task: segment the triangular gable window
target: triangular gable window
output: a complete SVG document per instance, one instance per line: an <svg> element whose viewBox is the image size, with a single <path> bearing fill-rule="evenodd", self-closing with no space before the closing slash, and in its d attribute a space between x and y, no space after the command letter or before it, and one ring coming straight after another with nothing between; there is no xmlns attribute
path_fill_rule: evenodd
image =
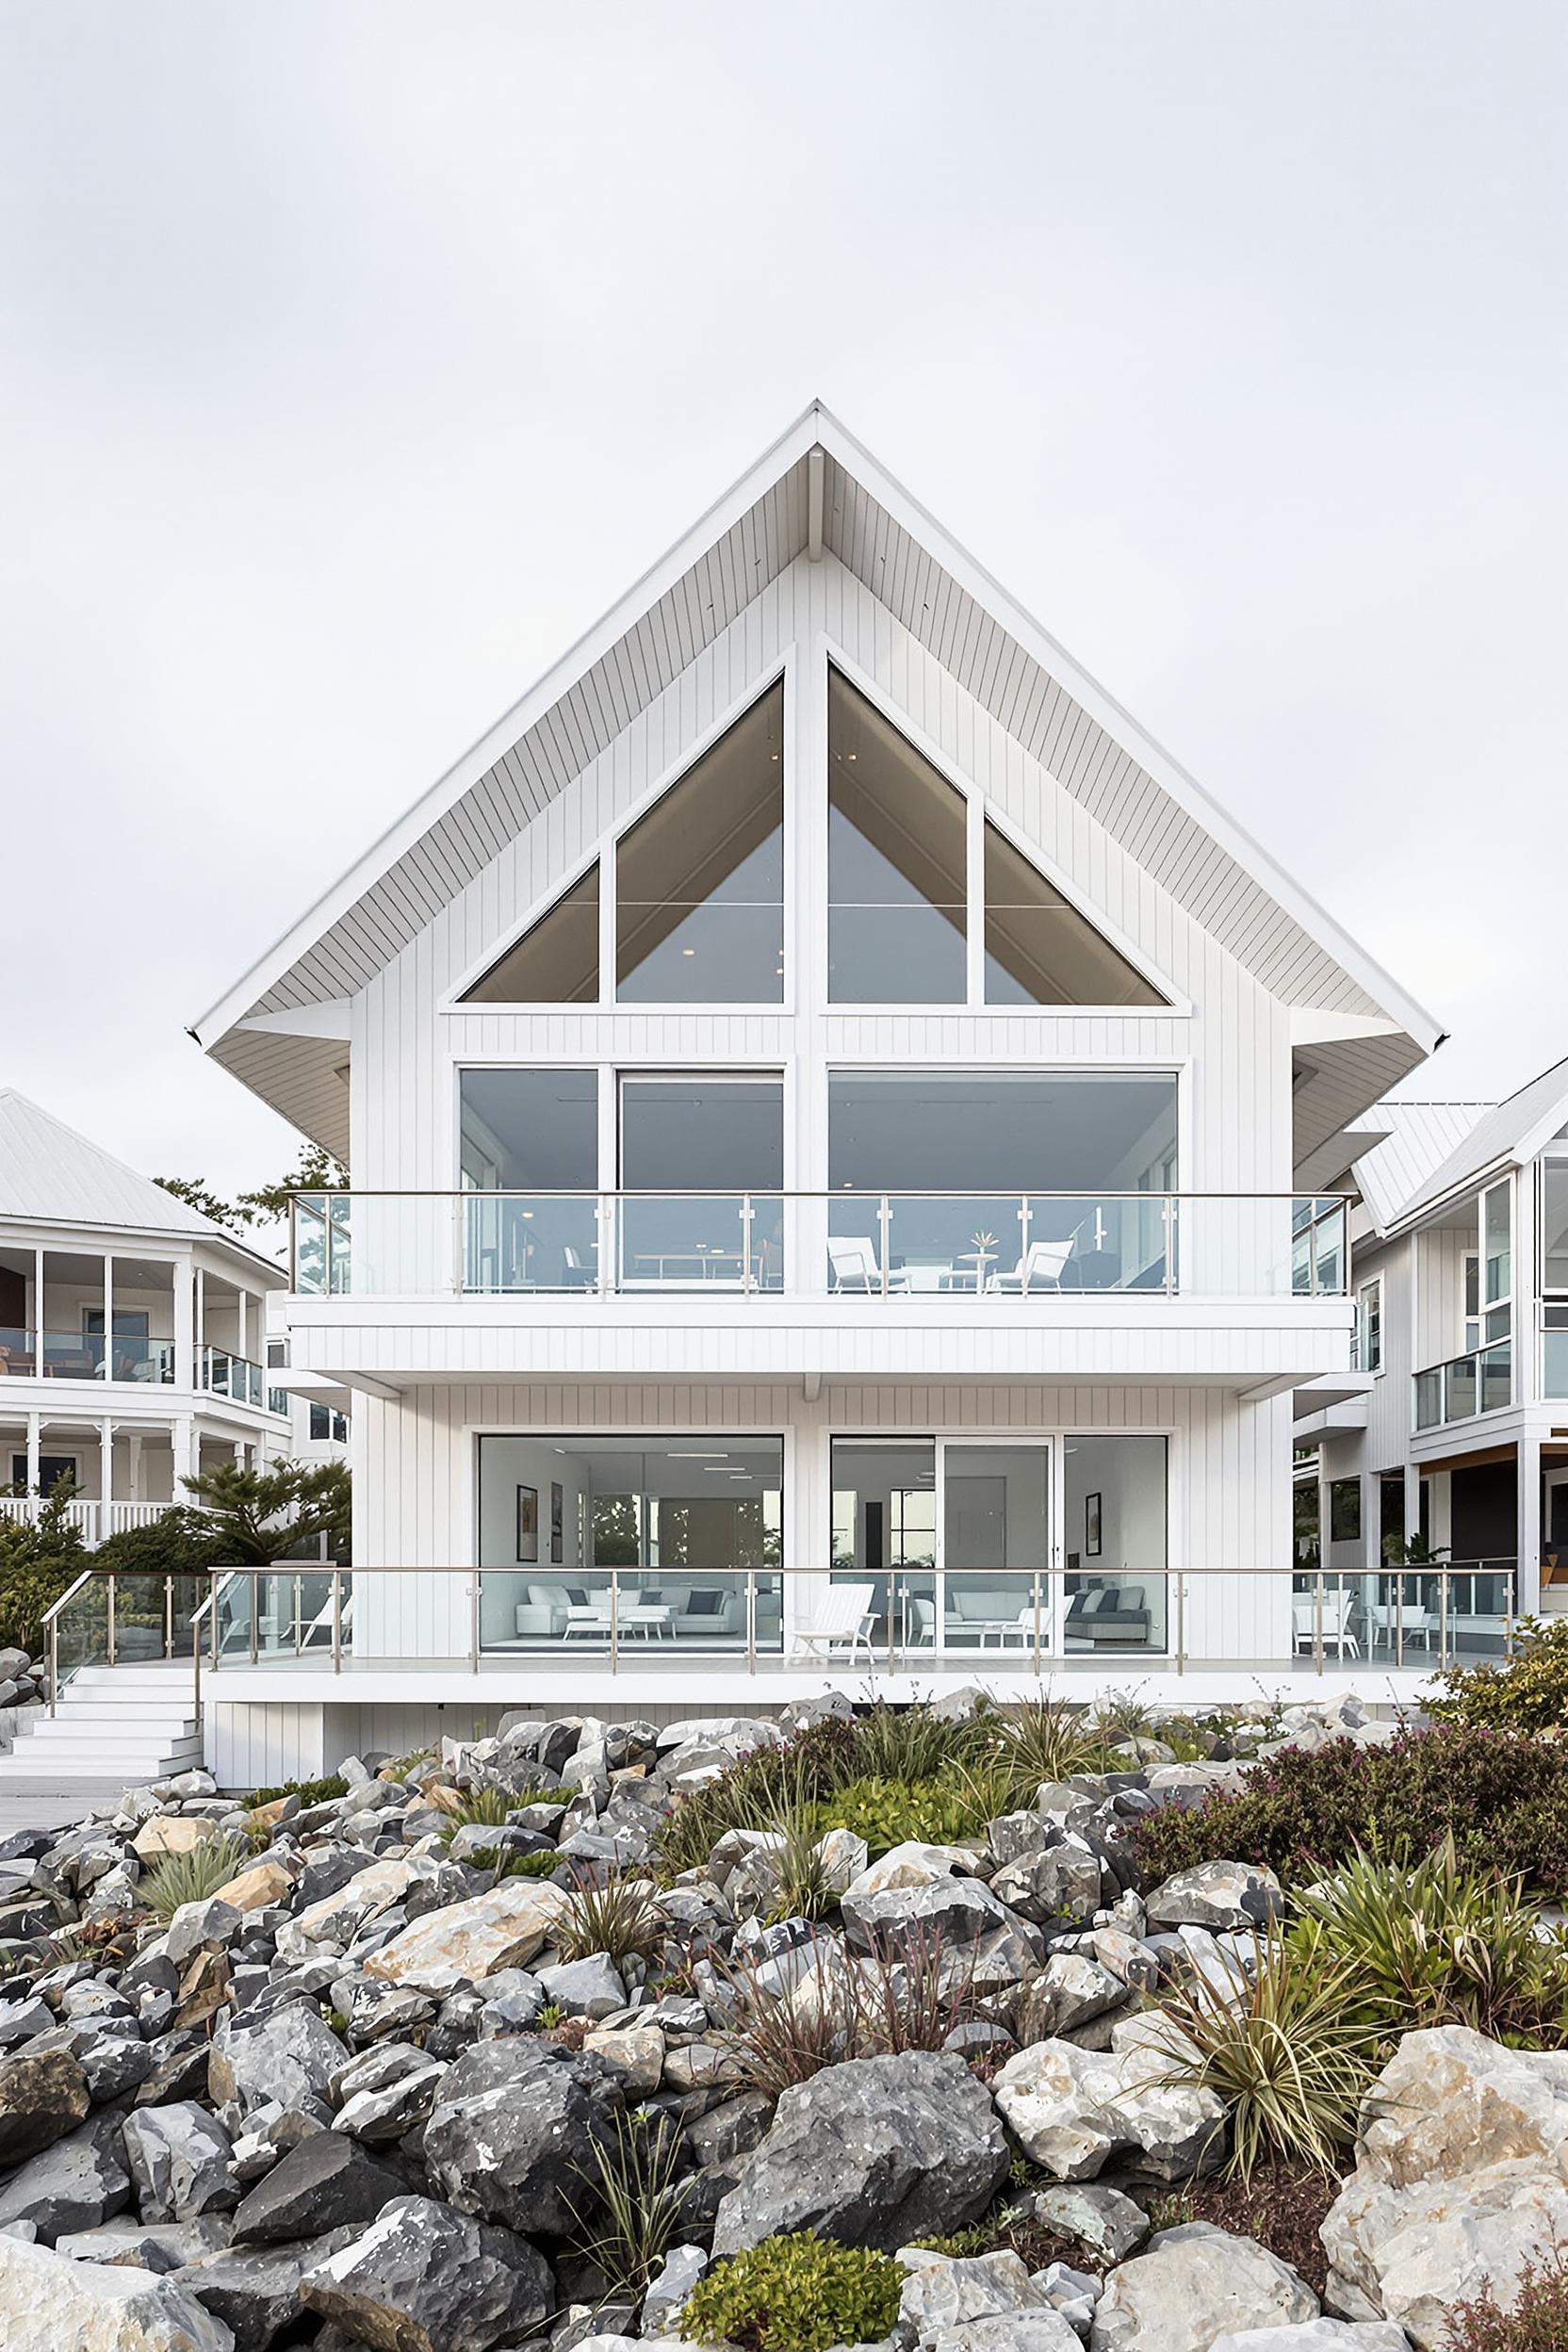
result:
<svg viewBox="0 0 1568 2352"><path fill-rule="evenodd" d="M599 999L599 865L597 860L465 992L462 1002L499 1004L594 1004Z"/></svg>
<svg viewBox="0 0 1568 2352"><path fill-rule="evenodd" d="M963 797L868 700L832 668L828 682L829 832L828 848L829 1000L836 1003L962 1004L966 996L966 804Z"/></svg>
<svg viewBox="0 0 1568 2352"><path fill-rule="evenodd" d="M734 723L619 841L616 852L616 996L621 1003L778 1004L784 994L784 891L783 685L781 679Z"/></svg>
<svg viewBox="0 0 1568 2352"><path fill-rule="evenodd" d="M984 828L985 949L985 1000L988 1004L1158 1005L1168 1001L998 829L988 822Z"/></svg>

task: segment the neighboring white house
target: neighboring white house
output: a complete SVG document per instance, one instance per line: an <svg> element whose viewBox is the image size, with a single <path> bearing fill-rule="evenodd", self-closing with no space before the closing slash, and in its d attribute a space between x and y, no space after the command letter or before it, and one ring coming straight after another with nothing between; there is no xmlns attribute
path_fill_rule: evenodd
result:
<svg viewBox="0 0 1568 2352"><path fill-rule="evenodd" d="M1379 1563L1386 1550L1418 1537L1456 1568L1473 1563L1473 1578L1450 1580L1452 1608L1494 1619L1506 1597L1519 1612L1563 1608L1568 1592L1568 1062L1560 1062L1499 1104L1392 1102L1375 1106L1344 1143L1357 1153L1350 1166L1358 1392L1326 1403L1303 1394L1297 1426L1298 1537L1333 1569ZM1410 1578L1408 1600L1430 1618L1437 1602Z"/></svg>
<svg viewBox="0 0 1568 2352"><path fill-rule="evenodd" d="M265 1376L262 1360L267 1299L287 1281L282 1269L14 1090L0 1087L0 1515L30 1518L59 1479L73 1482L72 1512L90 1546L187 1497L181 1480L227 1461L254 1465L289 1451L294 1401Z"/></svg>
<svg viewBox="0 0 1568 2352"><path fill-rule="evenodd" d="M1291 1576L1292 1392L1351 1378L1341 1134L1433 1049L1438 1029L821 408L816 408L199 1023L204 1048L306 1135L353 1165L354 1190L299 1203L281 1380L326 1408L352 1409L356 1562L351 1583L235 1579L221 1596L208 1745L226 1779L323 1767L353 1747L404 1745L531 1702L656 1713L770 1706L825 1677L906 1695L955 1671L1000 1686L1056 1670L1093 1689L1176 1669L1194 1698L1308 1669Z"/></svg>

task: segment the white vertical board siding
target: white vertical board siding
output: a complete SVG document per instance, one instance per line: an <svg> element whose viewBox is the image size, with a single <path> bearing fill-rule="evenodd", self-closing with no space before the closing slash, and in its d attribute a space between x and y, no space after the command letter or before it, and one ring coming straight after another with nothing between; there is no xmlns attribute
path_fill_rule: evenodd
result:
<svg viewBox="0 0 1568 2352"><path fill-rule="evenodd" d="M814 565L798 558L599 757L589 763L353 1002L351 1073L355 1183L359 1187L445 1188L454 1181L454 1119L450 1066L453 1056L674 1062L682 1066L815 1058L1033 1061L1122 1059L1189 1064L1182 1178L1185 1189L1287 1190L1291 1165L1289 1013L1187 914L872 595L830 557ZM716 721L762 686L787 653L811 665L810 706L824 641L887 697L896 715L965 781L976 787L1083 902L1121 932L1192 1008L1192 1015L1081 1017L934 1010L889 1018L831 1011L821 1003L821 973L796 952L791 1011L505 1011L439 1012L454 987L501 949L526 916L586 861L601 836L695 750ZM795 890L822 897L826 865L815 796L790 838ZM825 1181L825 1139L813 1135L796 1180L807 1187ZM797 741L794 776L810 776L816 746Z"/></svg>
<svg viewBox="0 0 1568 2352"><path fill-rule="evenodd" d="M829 1386L808 1406L796 1386L661 1384L462 1384L410 1391L402 1399L361 1406L373 1474L360 1560L408 1568L473 1561L477 1433L503 1429L552 1433L686 1429L785 1435L786 1557L806 1569L829 1563L829 1441L832 1434L1158 1430L1169 1436L1169 1560L1173 1567L1240 1572L1289 1565L1289 1396L1251 1403L1217 1388L975 1383ZM467 1618L463 1577L376 1576L356 1574L356 1656L451 1658L467 1654ZM1282 1656L1289 1585L1230 1573L1222 1582L1192 1577L1187 1646L1196 1658Z"/></svg>
<svg viewBox="0 0 1568 2352"><path fill-rule="evenodd" d="M324 1759L323 1707L293 1703L208 1704L205 1729L206 1762L222 1789L250 1788L289 1779L313 1779L333 1769L350 1750L342 1748L329 1765Z"/></svg>

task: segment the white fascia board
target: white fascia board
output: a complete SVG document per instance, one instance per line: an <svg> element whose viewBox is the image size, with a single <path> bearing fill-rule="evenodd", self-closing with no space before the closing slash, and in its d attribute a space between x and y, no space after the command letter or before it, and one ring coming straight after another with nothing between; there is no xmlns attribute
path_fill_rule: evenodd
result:
<svg viewBox="0 0 1568 2352"><path fill-rule="evenodd" d="M817 442L826 413L813 402L760 458L600 619L413 805L190 1029L204 1051L242 1020L246 1013L469 788L546 713L743 514Z"/></svg>
<svg viewBox="0 0 1568 2352"><path fill-rule="evenodd" d="M1293 1047L1331 1042L1340 1042L1407 1034L1400 1023L1393 1019L1331 1011L1310 1006L1290 1006L1290 1038Z"/></svg>
<svg viewBox="0 0 1568 2352"><path fill-rule="evenodd" d="M351 1004L350 999L335 999L296 1006L282 1012L249 1014L233 1025L244 1031L348 1042L351 1040Z"/></svg>

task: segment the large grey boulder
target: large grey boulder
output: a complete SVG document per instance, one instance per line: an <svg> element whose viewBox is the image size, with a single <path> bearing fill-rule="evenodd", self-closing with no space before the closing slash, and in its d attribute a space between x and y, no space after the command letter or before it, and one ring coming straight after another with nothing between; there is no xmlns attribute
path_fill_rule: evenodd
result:
<svg viewBox="0 0 1568 2352"><path fill-rule="evenodd" d="M1016 2313L1044 2308L1025 2263L1008 2249L972 2259L954 2259L915 2248L900 2249L900 2258L909 2268L900 2296L900 2319L920 2343L977 2319L1003 2313Z"/></svg>
<svg viewBox="0 0 1568 2352"><path fill-rule="evenodd" d="M0 2236L0 2343L8 2352L233 2352L234 2341L229 2328L206 2311L174 2278L132 2268L74 2262L44 2247Z"/></svg>
<svg viewBox="0 0 1568 2352"><path fill-rule="evenodd" d="M1102 1903L1102 1870L1099 1856L1084 1839L1070 1835L1055 1844L1035 1848L1000 1870L991 1882L996 1896L1021 1916L1032 1921L1077 1918L1086 1919Z"/></svg>
<svg viewBox="0 0 1568 2352"><path fill-rule="evenodd" d="M302 2314L302 2281L304 2271L356 2233L340 2230L321 2240L281 2246L219 2248L173 2273L175 2283L188 2290L201 2306L229 2328L237 2352L267 2352L276 2337L294 2328Z"/></svg>
<svg viewBox="0 0 1568 2352"><path fill-rule="evenodd" d="M238 2199L231 2167L231 2139L220 2120L192 2101L135 2109L123 2123L124 2148L143 2220L182 2220L235 2204Z"/></svg>
<svg viewBox="0 0 1568 2352"><path fill-rule="evenodd" d="M1052 1952L1041 1970L1021 1986L1008 2010L1021 2041L1031 2042L1065 2035L1126 2002L1126 1986L1084 1952Z"/></svg>
<svg viewBox="0 0 1568 2352"><path fill-rule="evenodd" d="M1082 2352L1081 2338L1066 2318L1043 2305L1034 2310L989 2314L943 2329L924 2341L923 2352Z"/></svg>
<svg viewBox="0 0 1568 2352"><path fill-rule="evenodd" d="M1209 2352L1410 2352L1410 2339L1402 2328L1390 2322L1351 2322L1325 2316L1297 2324L1229 2332L1217 2339Z"/></svg>
<svg viewBox="0 0 1568 2352"><path fill-rule="evenodd" d="M209 2064L209 2091L215 2102L237 2100L245 2112L272 2100L284 2108L309 2109L313 2102L325 2102L329 2084L345 2065L344 2046L312 2003L295 2001L285 2007L259 2013L243 2011L221 2017L213 2035Z"/></svg>
<svg viewBox="0 0 1568 2352"><path fill-rule="evenodd" d="M124 2164L119 2123L111 2119L96 2118L29 2160L0 2185L0 2231L15 2224L31 2224L39 2240L51 2246L60 2235L99 2227L129 2204L132 2185Z"/></svg>
<svg viewBox="0 0 1568 2352"><path fill-rule="evenodd" d="M519 2342L539 2328L555 2304L551 2271L535 2248L511 2231L482 2226L428 2198L408 2196L390 2205L362 2235L305 2271L302 2290L305 2304L375 2352L488 2352L495 2344Z"/></svg>
<svg viewBox="0 0 1568 2352"><path fill-rule="evenodd" d="M1358 2321L1384 2318L1399 2323L1422 2352L1446 2344L1446 2312L1488 2281L1506 2311L1527 2265L1547 2262L1568 2235L1568 2053L1511 2050L1466 2028L1445 2027L1406 2034L1364 2103L1357 2166L1325 2220L1321 2233L1330 2262L1328 2300L1333 2310Z"/></svg>
<svg viewBox="0 0 1568 2352"><path fill-rule="evenodd" d="M1283 1896L1276 1875L1266 1868L1217 1859L1178 1873L1158 1886L1145 1898L1150 1927L1176 1928L1186 1923L1214 1930L1264 1928L1283 1909Z"/></svg>
<svg viewBox="0 0 1568 2352"><path fill-rule="evenodd" d="M1224 2109L1216 2093L1171 2078L1171 2070L1189 2049L1169 2021L1153 2013L1119 2021L1112 2029L1110 2051L1091 2051L1060 2038L1041 2042L1020 2051L999 2070L992 2086L997 2105L1026 2154L1060 2180L1093 2180L1113 2156L1131 2161L1138 2170L1164 2179L1185 2178L1219 2152Z"/></svg>
<svg viewBox="0 0 1568 2352"><path fill-rule="evenodd" d="M1297 2273L1255 2240L1236 2237L1200 2221L1155 2234L1146 2252L1115 2269L1096 2308L1089 2340L1091 2352L1212 2352L1217 2336L1244 2329L1268 2329L1317 2317L1317 2298Z"/></svg>
<svg viewBox="0 0 1568 2352"><path fill-rule="evenodd" d="M984 2211L1008 2163L1006 2143L988 2093L956 2055L916 2052L838 2065L782 2093L772 2128L743 2164L738 2183L719 2206L713 2239L714 2255L731 2253L781 2230L809 2229L844 2242L893 2250L918 2237L956 2229Z"/></svg>
<svg viewBox="0 0 1568 2352"><path fill-rule="evenodd" d="M350 2224L362 2225L375 2218L386 2203L405 2192L406 2182L371 2158L358 2142L338 2132L316 2132L299 2142L243 2197L235 2215L235 2242L282 2242L317 2236Z"/></svg>
<svg viewBox="0 0 1568 2352"><path fill-rule="evenodd" d="M972 1949L982 1938L1010 1924L1008 1913L985 1883L976 1878L945 1877L926 1886L890 1886L865 1896L852 1890L842 1898L841 1910L848 1940L866 1951L875 1947L898 1951L939 1942L943 1949Z"/></svg>
<svg viewBox="0 0 1568 2352"><path fill-rule="evenodd" d="M612 2143L623 2101L617 2088L598 2063L523 2037L488 2041L466 2052L442 2082L424 2132L423 2153L432 2187L461 2212L492 2219L531 2234L562 2238L573 2230L585 2179L596 2178L596 2150Z"/></svg>
<svg viewBox="0 0 1568 2352"><path fill-rule="evenodd" d="M66 2050L57 2049L36 2054L24 2050L0 2060L0 2166L14 2164L52 2144L86 2119L91 2102L82 2067Z"/></svg>

